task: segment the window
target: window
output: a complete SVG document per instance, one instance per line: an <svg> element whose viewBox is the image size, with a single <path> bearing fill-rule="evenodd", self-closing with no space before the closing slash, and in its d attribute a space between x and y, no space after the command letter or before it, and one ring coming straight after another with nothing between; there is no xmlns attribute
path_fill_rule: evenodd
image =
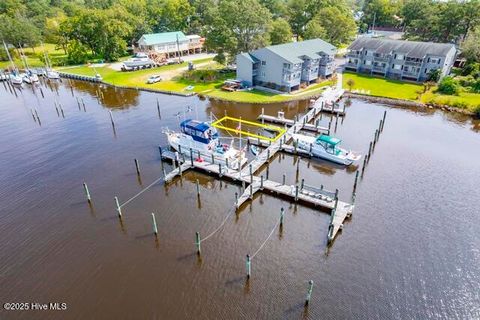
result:
<svg viewBox="0 0 480 320"><path fill-rule="evenodd" d="M266 61L261 61L261 63L263 66L266 65Z"/></svg>
<svg viewBox="0 0 480 320"><path fill-rule="evenodd" d="M364 60L365 65L371 65L371 61L370 60L366 60L365 62Z"/></svg>
<svg viewBox="0 0 480 320"><path fill-rule="evenodd" d="M265 72L261 72L261 76L264 77L265 77Z"/></svg>
<svg viewBox="0 0 480 320"><path fill-rule="evenodd" d="M402 66L403 65L398 64L394 64L393 66L392 64L392 68L395 70L401 70Z"/></svg>
<svg viewBox="0 0 480 320"><path fill-rule="evenodd" d="M427 73L427 69L426 67L424 72Z"/></svg>
<svg viewBox="0 0 480 320"><path fill-rule="evenodd" d="M290 69L291 65L287 63L284 63L283 66L284 68L289 69Z"/></svg>
<svg viewBox="0 0 480 320"><path fill-rule="evenodd" d="M442 63L441 62L441 59L438 59L438 64Z"/></svg>

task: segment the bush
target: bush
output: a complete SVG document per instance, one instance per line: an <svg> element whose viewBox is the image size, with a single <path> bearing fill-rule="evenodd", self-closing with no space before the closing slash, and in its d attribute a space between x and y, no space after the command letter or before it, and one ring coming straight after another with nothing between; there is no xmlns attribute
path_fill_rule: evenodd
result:
<svg viewBox="0 0 480 320"><path fill-rule="evenodd" d="M458 85L458 83L451 77L447 76L442 79L439 84L438 87L437 91L444 94L451 95L457 94L459 90Z"/></svg>
<svg viewBox="0 0 480 320"><path fill-rule="evenodd" d="M441 74L441 70L439 69L432 69L429 73L427 79L429 81L434 82L438 82L440 78Z"/></svg>
<svg viewBox="0 0 480 320"><path fill-rule="evenodd" d="M480 78L478 79L474 82L471 85L471 92L476 93L480 93Z"/></svg>
<svg viewBox="0 0 480 320"><path fill-rule="evenodd" d="M462 75L465 76L471 75L475 78L479 78L480 76L480 63L470 63L466 65L465 66L462 70Z"/></svg>
<svg viewBox="0 0 480 320"><path fill-rule="evenodd" d="M74 40L69 43L67 51L68 53L68 59L67 57L68 64L83 64L87 62L88 58L88 49L83 45L79 42L75 40Z"/></svg>

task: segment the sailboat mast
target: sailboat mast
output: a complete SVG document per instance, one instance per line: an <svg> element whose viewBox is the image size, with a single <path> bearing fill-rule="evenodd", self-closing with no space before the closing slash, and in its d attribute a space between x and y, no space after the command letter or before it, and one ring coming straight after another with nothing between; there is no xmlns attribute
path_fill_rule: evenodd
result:
<svg viewBox="0 0 480 320"><path fill-rule="evenodd" d="M10 54L6 44L4 40L3 39L3 44L5 49L10 62L12 66L13 71L16 71L16 67Z"/></svg>

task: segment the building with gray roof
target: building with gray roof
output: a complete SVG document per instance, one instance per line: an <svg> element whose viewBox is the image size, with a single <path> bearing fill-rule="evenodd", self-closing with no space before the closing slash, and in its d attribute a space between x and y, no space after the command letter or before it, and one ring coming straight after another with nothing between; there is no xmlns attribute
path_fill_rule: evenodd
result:
<svg viewBox="0 0 480 320"><path fill-rule="evenodd" d="M435 70L440 70L440 78L449 74L455 60L457 50L453 44L384 39L380 39L365 37L360 37L353 42L348 48L347 58L345 69L358 72L379 75L388 78L421 82L428 80L430 73Z"/></svg>
<svg viewBox="0 0 480 320"><path fill-rule="evenodd" d="M336 47L320 39L313 39L300 42L295 42L271 46L263 48L247 53L241 53L236 56L237 72L237 79L251 86L262 86L271 88L282 91L289 92L299 89L301 83L310 84L315 82L320 78L326 78L332 75L334 70L334 56L336 52Z"/></svg>

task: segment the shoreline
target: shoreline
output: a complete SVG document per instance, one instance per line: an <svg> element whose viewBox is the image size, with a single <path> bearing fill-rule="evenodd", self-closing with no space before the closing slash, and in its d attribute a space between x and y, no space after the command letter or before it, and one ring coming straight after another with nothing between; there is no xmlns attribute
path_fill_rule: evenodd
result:
<svg viewBox="0 0 480 320"><path fill-rule="evenodd" d="M60 76L64 78L84 81L102 84L118 88L164 94L185 97L191 97L196 95L201 99L207 99L227 103L249 104L262 105L303 101L317 98L321 96L321 92L317 92L309 95L298 97L293 97L290 99L282 101L238 101L226 99L215 96L211 96L207 93L201 93L194 92L184 93L173 91L141 87L123 86L117 85L97 79L94 77L84 76L63 72L59 72ZM345 97L350 97L364 100L376 103L382 103L392 106L409 107L432 108L438 109L449 112L454 112L470 116L474 118L480 118L480 115L468 110L445 105L425 104L421 102L403 99L388 98L386 97L369 95L351 92L346 90L344 94Z"/></svg>
<svg viewBox="0 0 480 320"><path fill-rule="evenodd" d="M349 97L360 99L376 103L381 103L386 104L391 106L410 107L417 107L424 108L437 109L449 112L454 112L474 117L475 118L480 118L480 115L476 114L475 112L464 109L453 107L446 105L426 104L421 102L409 100L383 97L350 92L351 91L345 91L344 96Z"/></svg>

